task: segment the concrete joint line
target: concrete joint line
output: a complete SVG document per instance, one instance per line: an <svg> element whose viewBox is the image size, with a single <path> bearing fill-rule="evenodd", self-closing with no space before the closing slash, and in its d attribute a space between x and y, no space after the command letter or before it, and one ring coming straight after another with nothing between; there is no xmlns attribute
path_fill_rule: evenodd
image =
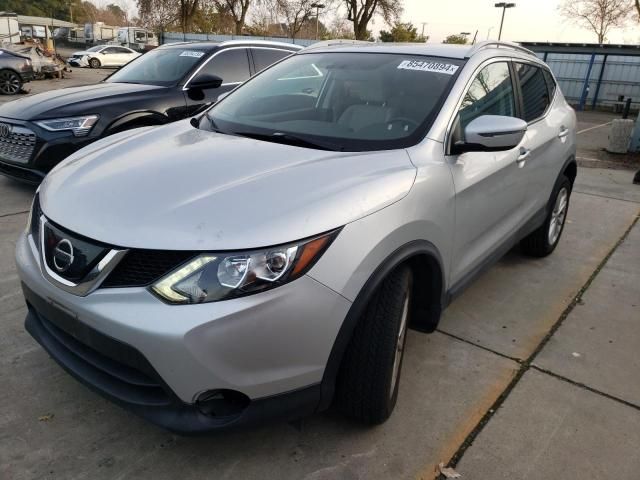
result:
<svg viewBox="0 0 640 480"><path fill-rule="evenodd" d="M25 211L21 211L12 213L3 214L0 214L0 218L3 218L18 215L22 214L29 213L29 210Z"/></svg>
<svg viewBox="0 0 640 480"><path fill-rule="evenodd" d="M532 365L534 360L578 303L600 271L606 264L610 258L627 237L640 218L636 216L630 225L603 259L598 265L592 274L579 291L529 357L523 361L519 361L520 366L511 381L469 434L446 465L456 467L467 450L504 402L526 372L531 368L540 369ZM586 389L620 402L633 408L640 409L639 407L625 401L594 390L589 387L581 385ZM465 340L459 339L484 350L492 351L487 348ZM438 480L446 480L443 475L438 475ZM558 377L557 375L545 371L545 373ZM505 355L493 352L504 357Z"/></svg>

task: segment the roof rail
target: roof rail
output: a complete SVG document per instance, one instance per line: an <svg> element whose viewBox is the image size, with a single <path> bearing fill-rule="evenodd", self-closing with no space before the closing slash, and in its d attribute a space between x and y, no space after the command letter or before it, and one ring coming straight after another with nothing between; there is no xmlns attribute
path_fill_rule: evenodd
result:
<svg viewBox="0 0 640 480"><path fill-rule="evenodd" d="M332 40L327 40L314 43L306 47L305 50L320 47L325 47L341 45L372 45L374 42L358 40L342 39L336 39Z"/></svg>
<svg viewBox="0 0 640 480"><path fill-rule="evenodd" d="M474 55L481 50L488 48L507 48L531 55L538 57L533 51L513 42L490 40L486 40L488 41L483 41L476 44L467 52L466 58L469 58Z"/></svg>

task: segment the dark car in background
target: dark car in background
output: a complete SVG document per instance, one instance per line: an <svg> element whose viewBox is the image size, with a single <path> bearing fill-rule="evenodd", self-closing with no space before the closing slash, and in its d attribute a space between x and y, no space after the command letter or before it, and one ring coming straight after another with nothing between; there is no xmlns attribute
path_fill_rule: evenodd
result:
<svg viewBox="0 0 640 480"><path fill-rule="evenodd" d="M34 73L31 60L28 56L24 55L4 49L0 49L0 93L6 95L12 95L16 94L22 89L23 85L33 79Z"/></svg>
<svg viewBox="0 0 640 480"><path fill-rule="evenodd" d="M138 127L159 125L186 118L216 101L221 94L228 92L258 72L301 48L291 44L262 41L231 41L222 43L206 42L187 42L164 45L137 58L97 84L63 89L33 95L0 105L0 134L7 133L0 140L0 173L25 182L37 184L57 164L73 152L105 136Z"/></svg>

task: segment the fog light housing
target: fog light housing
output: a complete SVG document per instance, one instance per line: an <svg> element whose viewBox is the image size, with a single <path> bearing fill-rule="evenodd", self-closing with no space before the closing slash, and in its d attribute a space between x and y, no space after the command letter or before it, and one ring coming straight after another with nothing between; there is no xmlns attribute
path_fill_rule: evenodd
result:
<svg viewBox="0 0 640 480"><path fill-rule="evenodd" d="M204 392L197 397L196 406L202 414L212 417L228 417L239 416L249 405L251 401L248 396L240 392L227 389L218 389Z"/></svg>

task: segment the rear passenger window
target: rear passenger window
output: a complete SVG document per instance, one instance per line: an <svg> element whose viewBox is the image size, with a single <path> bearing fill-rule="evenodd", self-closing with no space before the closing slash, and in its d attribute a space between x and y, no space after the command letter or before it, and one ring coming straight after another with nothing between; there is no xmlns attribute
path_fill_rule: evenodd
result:
<svg viewBox="0 0 640 480"><path fill-rule="evenodd" d="M459 113L459 126L463 132L465 127L474 119L483 115L490 115L515 116L515 97L508 62L496 62L485 67L481 70L473 81L463 100Z"/></svg>
<svg viewBox="0 0 640 480"><path fill-rule="evenodd" d="M280 50L273 49L253 48L252 51L256 72L260 72L274 63L285 57L290 55L292 52Z"/></svg>
<svg viewBox="0 0 640 480"><path fill-rule="evenodd" d="M542 116L546 111L550 103L550 98L543 72L541 68L528 64L515 63L522 93L524 110L523 115L524 120L530 122Z"/></svg>
<svg viewBox="0 0 640 480"><path fill-rule="evenodd" d="M544 76L546 81L549 93L550 99L552 100L555 94L556 86L555 79L554 81L553 77L550 72L545 69L543 69Z"/></svg>
<svg viewBox="0 0 640 480"><path fill-rule="evenodd" d="M243 82L249 78L250 74L247 52L245 48L240 49L235 49L225 50L216 55L205 67L205 72L221 77L224 84L233 83L238 83Z"/></svg>

